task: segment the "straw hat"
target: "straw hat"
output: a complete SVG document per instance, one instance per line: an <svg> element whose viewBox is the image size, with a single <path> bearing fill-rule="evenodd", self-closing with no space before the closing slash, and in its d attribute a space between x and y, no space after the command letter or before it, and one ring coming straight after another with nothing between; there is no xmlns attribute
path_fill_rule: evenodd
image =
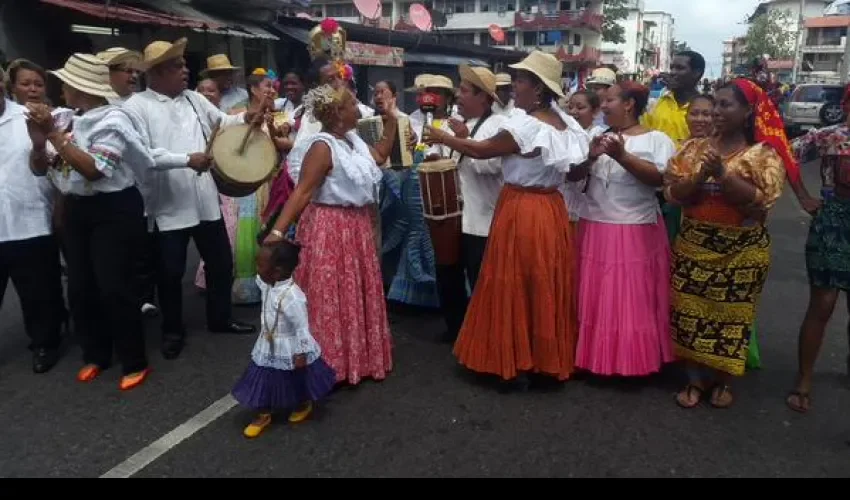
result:
<svg viewBox="0 0 850 500"><path fill-rule="evenodd" d="M172 43L164 41L155 41L150 44L144 49L143 70L146 71L164 62L181 57L183 57L188 40L184 37Z"/></svg>
<svg viewBox="0 0 850 500"><path fill-rule="evenodd" d="M510 74L506 73L499 73L495 75L496 82L496 86L499 87L504 86L508 86L512 85L512 78Z"/></svg>
<svg viewBox="0 0 850 500"><path fill-rule="evenodd" d="M108 66L102 59L90 54L77 53L72 55L67 61L62 69L49 72L59 78L62 82L75 89L86 94L106 98L117 98L118 96L111 87Z"/></svg>
<svg viewBox="0 0 850 500"><path fill-rule="evenodd" d="M527 71L535 75L554 93L559 97L565 97L561 85L561 79L563 67L561 62L552 55L544 52L535 50L530 53L527 57L517 64L510 65L510 68Z"/></svg>
<svg viewBox="0 0 850 500"><path fill-rule="evenodd" d="M597 68L592 73L590 78L586 82L587 85L595 84L597 85L612 86L616 84L617 80L616 73L608 68Z"/></svg>
<svg viewBox="0 0 850 500"><path fill-rule="evenodd" d="M427 77L423 78L421 82L424 88L428 88L445 89L453 91L454 89L454 85L451 79L447 77L440 75L427 75Z"/></svg>
<svg viewBox="0 0 850 500"><path fill-rule="evenodd" d="M465 81L488 94L497 102L501 105L503 104L501 100L496 93L496 77L490 70L484 67L472 67L466 64L459 65L460 80Z"/></svg>
<svg viewBox="0 0 850 500"><path fill-rule="evenodd" d="M206 77L210 72L227 71L234 71L241 68L232 65L227 54L216 54L207 58L207 68L200 72L201 77Z"/></svg>
<svg viewBox="0 0 850 500"><path fill-rule="evenodd" d="M424 89L425 87L424 83L435 75L429 74L421 74L415 77L413 86L404 90L410 92L418 91Z"/></svg>
<svg viewBox="0 0 850 500"><path fill-rule="evenodd" d="M141 53L121 47L112 47L95 55L104 61L109 66L113 66L127 64L133 67L138 67L143 59L143 55Z"/></svg>

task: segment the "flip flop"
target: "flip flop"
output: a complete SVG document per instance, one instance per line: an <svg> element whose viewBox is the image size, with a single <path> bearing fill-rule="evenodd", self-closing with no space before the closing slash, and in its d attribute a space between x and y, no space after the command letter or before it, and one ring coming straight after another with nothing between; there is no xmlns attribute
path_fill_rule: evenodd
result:
<svg viewBox="0 0 850 500"><path fill-rule="evenodd" d="M790 392L786 398L786 405L792 410L798 413L804 414L807 413L810 407L811 398L810 397L810 393L796 390ZM792 398L796 397L799 404L792 404Z"/></svg>
<svg viewBox="0 0 850 500"><path fill-rule="evenodd" d="M678 406L684 409L692 409L700 405L701 402L704 395L705 389L697 385L693 384L688 384L683 390L676 394L675 399ZM689 400L694 390L698 396L695 403L691 404L683 404L681 396L683 392L685 395Z"/></svg>
<svg viewBox="0 0 850 500"><path fill-rule="evenodd" d="M726 384L717 384L712 390L712 394L710 403L712 407L719 409L728 409L733 405L734 401L734 396L729 403L725 404L720 404L715 401L720 399L720 397L727 393L732 397L732 392L730 386Z"/></svg>

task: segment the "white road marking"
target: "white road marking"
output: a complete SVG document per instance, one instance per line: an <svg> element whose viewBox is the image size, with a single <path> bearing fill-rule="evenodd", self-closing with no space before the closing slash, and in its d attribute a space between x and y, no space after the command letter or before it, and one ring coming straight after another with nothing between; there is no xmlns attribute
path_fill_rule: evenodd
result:
<svg viewBox="0 0 850 500"><path fill-rule="evenodd" d="M101 478L128 478L136 474L180 443L222 416L238 404L232 396L228 394L188 420L102 475Z"/></svg>

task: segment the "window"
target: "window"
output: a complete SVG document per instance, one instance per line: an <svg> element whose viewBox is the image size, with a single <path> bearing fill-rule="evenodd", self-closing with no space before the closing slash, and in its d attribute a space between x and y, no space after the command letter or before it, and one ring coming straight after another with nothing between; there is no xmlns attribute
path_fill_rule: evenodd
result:
<svg viewBox="0 0 850 500"><path fill-rule="evenodd" d="M496 9L496 0L480 0L480 12L488 12L495 11Z"/></svg>
<svg viewBox="0 0 850 500"><path fill-rule="evenodd" d="M392 3L383 3L382 6L382 11L381 13L382 17L391 17L392 15L392 7L393 7Z"/></svg>
<svg viewBox="0 0 850 500"><path fill-rule="evenodd" d="M451 12L456 14L471 13L475 13L475 0L436 0L433 5L433 9L447 13Z"/></svg>
<svg viewBox="0 0 850 500"><path fill-rule="evenodd" d="M573 45L574 45L578 46L582 44L582 39L580 34L574 34L573 37Z"/></svg>
<svg viewBox="0 0 850 500"><path fill-rule="evenodd" d="M571 9L571 4L572 2L570 0L560 1L560 10L565 11L570 11Z"/></svg>
<svg viewBox="0 0 850 500"><path fill-rule="evenodd" d="M443 40L447 42L452 44L463 45L475 45L475 33L452 33L450 34L443 35Z"/></svg>
<svg viewBox="0 0 850 500"><path fill-rule="evenodd" d="M523 46L528 46L533 47L538 45L537 32L531 32L525 31L527 32L523 32Z"/></svg>
<svg viewBox="0 0 850 500"><path fill-rule="evenodd" d="M326 10L327 12L326 17L342 18L343 17L359 17L359 14L352 2L348 4L330 4L326 5Z"/></svg>
<svg viewBox="0 0 850 500"><path fill-rule="evenodd" d="M497 10L500 12L513 12L515 9L515 4L516 4L515 0L497 0Z"/></svg>

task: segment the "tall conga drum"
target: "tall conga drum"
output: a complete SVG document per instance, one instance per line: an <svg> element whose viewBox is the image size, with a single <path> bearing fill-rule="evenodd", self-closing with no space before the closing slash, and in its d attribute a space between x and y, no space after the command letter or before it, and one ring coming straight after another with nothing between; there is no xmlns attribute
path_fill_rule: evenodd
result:
<svg viewBox="0 0 850 500"><path fill-rule="evenodd" d="M270 137L260 129L251 130L251 125L245 124L228 127L220 130L213 139L211 150L214 164L210 171L220 193L226 196L236 198L248 196L253 193L272 176L278 163L278 154L274 143Z"/></svg>
<svg viewBox="0 0 850 500"><path fill-rule="evenodd" d="M459 188L460 186L456 160L450 159L440 159L440 160L422 162L418 168L423 205L424 217L428 225L432 244L434 248L437 265L454 265L460 262L462 228L462 199Z"/></svg>

